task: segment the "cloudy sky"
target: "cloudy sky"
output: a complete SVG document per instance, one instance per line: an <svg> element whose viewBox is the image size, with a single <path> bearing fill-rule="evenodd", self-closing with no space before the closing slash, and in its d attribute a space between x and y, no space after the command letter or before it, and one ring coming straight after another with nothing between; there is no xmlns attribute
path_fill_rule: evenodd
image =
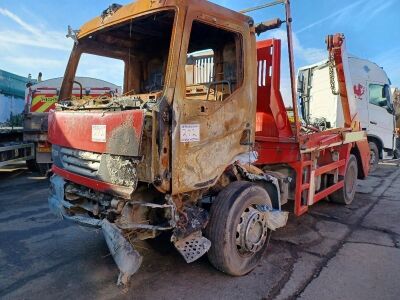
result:
<svg viewBox="0 0 400 300"><path fill-rule="evenodd" d="M324 39L327 34L342 32L346 35L348 52L356 56L372 60L385 69L392 81L393 85L400 86L400 0L359 0L355 1L343 0L292 0L292 6L296 67L318 62L326 57ZM107 0L70 0L66 1L34 0L0 0L0 68L26 77L30 72L35 78L39 71L43 72L44 78L63 76L64 69L72 46L72 40L65 38L67 25L78 28L85 22L98 15L113 1ZM87 59L79 71L79 75L96 77L120 84L122 65L111 68L109 62L88 60ZM267 0L248 1L242 0L214 0L213 2L238 10L268 2ZM284 18L282 6L249 14L257 21L262 21L278 17ZM288 93L288 78L287 65L283 56L282 88ZM279 38L286 38L282 29L269 34ZM132 1L117 1L123 5Z"/></svg>

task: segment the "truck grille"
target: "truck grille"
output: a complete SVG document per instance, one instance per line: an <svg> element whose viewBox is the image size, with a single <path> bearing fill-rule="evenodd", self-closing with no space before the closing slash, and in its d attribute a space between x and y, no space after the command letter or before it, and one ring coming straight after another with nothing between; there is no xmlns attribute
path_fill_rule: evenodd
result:
<svg viewBox="0 0 400 300"><path fill-rule="evenodd" d="M96 153L77 150L65 148L61 148L60 151L61 161L64 168L69 171L82 175L92 177L96 177L98 171L100 167L100 163L102 155Z"/></svg>
<svg viewBox="0 0 400 300"><path fill-rule="evenodd" d="M67 171L97 180L110 183L117 185L136 188L138 179L137 174L137 166L139 162L137 158L114 155L106 153L98 153L75 149L61 147L53 144L52 147L52 155L54 163L57 167L64 169Z"/></svg>

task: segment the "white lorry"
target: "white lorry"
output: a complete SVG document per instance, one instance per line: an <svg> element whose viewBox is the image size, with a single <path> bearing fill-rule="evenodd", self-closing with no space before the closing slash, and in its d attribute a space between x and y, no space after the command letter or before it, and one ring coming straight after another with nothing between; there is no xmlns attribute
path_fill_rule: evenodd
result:
<svg viewBox="0 0 400 300"><path fill-rule="evenodd" d="M398 149L396 149L396 133L395 114L391 94L390 81L384 70L376 64L364 59L348 56L348 59L343 62L349 65L350 74L346 74L348 84L353 86L348 87L350 104L356 106L362 129L366 131L371 151L371 171L376 169L379 159L398 157ZM300 68L298 74L298 94L304 122L310 126L330 128L343 127L343 115L339 96L336 91L338 84L336 75L332 68L331 59L313 65ZM317 99L324 99L323 103Z"/></svg>

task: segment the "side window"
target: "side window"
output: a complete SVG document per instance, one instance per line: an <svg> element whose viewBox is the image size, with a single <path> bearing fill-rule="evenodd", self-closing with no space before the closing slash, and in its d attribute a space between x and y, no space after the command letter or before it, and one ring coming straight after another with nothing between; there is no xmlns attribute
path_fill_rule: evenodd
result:
<svg viewBox="0 0 400 300"><path fill-rule="evenodd" d="M388 105L390 100L388 97L390 97L389 96L386 91L384 85L374 84L370 84L369 87L369 103L370 103L377 106L384 107Z"/></svg>
<svg viewBox="0 0 400 300"><path fill-rule="evenodd" d="M241 86L243 78L242 53L241 47L242 43L241 36L237 33L214 27L198 21L194 21L192 27L188 50L186 68L186 100L222 101L229 97L233 92Z"/></svg>

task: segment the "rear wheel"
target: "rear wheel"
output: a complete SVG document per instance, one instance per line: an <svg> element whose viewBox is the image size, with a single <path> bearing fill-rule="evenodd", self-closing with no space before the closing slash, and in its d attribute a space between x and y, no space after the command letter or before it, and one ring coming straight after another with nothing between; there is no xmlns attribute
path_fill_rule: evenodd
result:
<svg viewBox="0 0 400 300"><path fill-rule="evenodd" d="M330 201L342 204L348 205L354 200L357 184L358 171L357 160L355 156L351 154L348 161L344 177L344 186L340 189L328 196Z"/></svg>
<svg viewBox="0 0 400 300"><path fill-rule="evenodd" d="M37 168L40 175L45 176L46 176L48 172L51 168L51 164L49 163L37 163Z"/></svg>
<svg viewBox="0 0 400 300"><path fill-rule="evenodd" d="M36 163L36 160L34 159L29 159L31 160L26 160L26 165L29 171L33 172L37 172L38 171L38 167Z"/></svg>
<svg viewBox="0 0 400 300"><path fill-rule="evenodd" d="M49 173L48 172L51 168L52 163L37 163L35 159L31 159L26 161L26 165L29 171L34 172L38 172L40 175L45 176Z"/></svg>
<svg viewBox="0 0 400 300"><path fill-rule="evenodd" d="M375 171L377 169L379 160L379 150L377 146L374 142L369 142L370 154L370 171L371 173Z"/></svg>
<svg viewBox="0 0 400 300"><path fill-rule="evenodd" d="M246 274L255 268L265 251L269 238L269 231L267 227L265 215L258 208L259 205L273 207L270 198L266 190L260 186L247 182L234 182L221 191L212 205L210 212L210 219L206 229L206 236L212 243L208 255L209 260L214 267L223 272L231 275L238 276Z"/></svg>

